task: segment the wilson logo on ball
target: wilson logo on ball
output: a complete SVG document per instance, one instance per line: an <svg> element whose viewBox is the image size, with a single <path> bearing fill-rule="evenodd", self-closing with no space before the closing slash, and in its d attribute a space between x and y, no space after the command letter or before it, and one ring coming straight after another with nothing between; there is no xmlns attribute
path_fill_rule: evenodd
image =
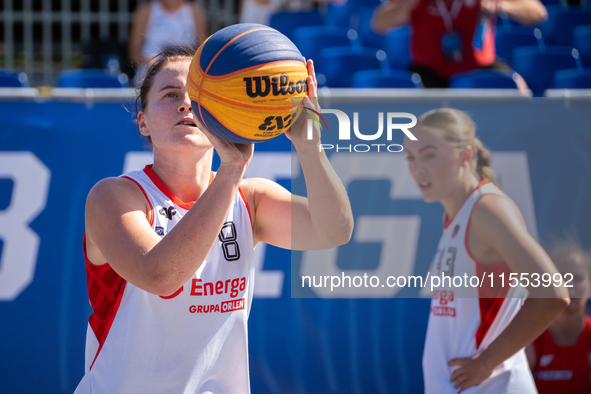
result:
<svg viewBox="0 0 591 394"><path fill-rule="evenodd" d="M307 86L306 81L298 80L296 82L289 80L289 76L286 74L281 74L280 77L274 77L270 78L269 76L255 77L245 77L243 79L246 84L246 93L250 98L265 97L272 91L273 96L285 95L290 94L306 92L307 90ZM265 87L263 92L262 82L264 82ZM253 79L254 81L255 88L253 92Z"/></svg>

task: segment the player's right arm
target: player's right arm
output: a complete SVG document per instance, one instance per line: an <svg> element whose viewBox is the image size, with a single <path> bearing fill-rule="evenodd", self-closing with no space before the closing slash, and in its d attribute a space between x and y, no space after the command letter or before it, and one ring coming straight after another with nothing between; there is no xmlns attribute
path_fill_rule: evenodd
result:
<svg viewBox="0 0 591 394"><path fill-rule="evenodd" d="M381 34L385 33L388 29L400 26L408 22L411 13L420 0L389 0L391 1L386 1L376 8L373 14L371 25L373 30L377 33Z"/></svg>
<svg viewBox="0 0 591 394"><path fill-rule="evenodd" d="M86 206L86 237L87 255L92 263L96 265L108 263L123 279L148 292L158 295L169 295L175 292L197 271L211 249L219 233L242 178L245 166L221 166L214 180L193 206L166 236L161 239L152 229L147 216L149 209L144 194L135 183L124 178L108 178L97 183L89 193Z"/></svg>

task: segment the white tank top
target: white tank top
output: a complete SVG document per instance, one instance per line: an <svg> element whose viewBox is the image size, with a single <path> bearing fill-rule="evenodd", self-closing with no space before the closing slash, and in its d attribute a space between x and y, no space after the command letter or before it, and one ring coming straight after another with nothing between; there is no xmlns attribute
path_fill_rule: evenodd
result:
<svg viewBox="0 0 591 394"><path fill-rule="evenodd" d="M433 292L423 358L423 373L426 394L456 394L457 392L450 380L451 374L458 367L448 367L448 362L454 358L472 356L480 352L492 343L506 327L520 309L523 300L527 295L527 290L521 287L509 288L507 284L510 270L506 263L496 264L480 264L473 259L467 248L467 230L473 208L479 198L486 194L495 194L511 200L487 178L481 182L478 187L468 198L452 221L446 224L430 269L430 275L441 276L442 272L453 277L476 276L480 278L486 272L486 279L484 287L455 287L451 286L441 287ZM466 394L482 393L493 394L519 394L536 393L535 385L523 349L494 369L490 377L482 383L465 391ZM510 289L506 298L484 298L492 295L486 285L490 279L488 275L492 272L496 281L504 271L506 289Z"/></svg>
<svg viewBox="0 0 591 394"><path fill-rule="evenodd" d="M250 393L247 336L247 321L252 301L254 280L253 237L249 210L240 188L230 208L219 236L204 262L191 278L177 292L165 297L151 294L125 281L109 265L95 266L88 259L85 251L89 299L94 312L89 319L86 346L85 374L75 393L152 393L156 394L167 393L199 394L206 393L232 393L241 394ZM121 175L132 180L142 189L151 207L154 219L151 226L158 235L165 236L183 217L193 204L179 201L148 167L143 170Z"/></svg>
<svg viewBox="0 0 591 394"><path fill-rule="evenodd" d="M187 1L175 11L171 12L166 11L158 0L152 0L150 3L150 11L149 20L146 29L143 46L141 52L143 58L150 59L158 54L167 47L178 46L183 46L196 47L196 28L192 10L190 5Z"/></svg>

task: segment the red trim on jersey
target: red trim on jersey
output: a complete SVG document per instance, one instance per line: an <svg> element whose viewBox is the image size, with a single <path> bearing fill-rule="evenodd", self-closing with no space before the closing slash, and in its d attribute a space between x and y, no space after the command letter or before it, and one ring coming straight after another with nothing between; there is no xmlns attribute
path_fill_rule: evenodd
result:
<svg viewBox="0 0 591 394"><path fill-rule="evenodd" d="M155 215L155 213L152 205L150 199L149 199L147 194L141 185L135 180L127 176L120 176L123 178L133 181L140 189L144 195L150 207L150 209L152 213L151 217L149 221L150 222L150 226L153 226Z"/></svg>
<svg viewBox="0 0 591 394"><path fill-rule="evenodd" d="M116 315L124 292L127 281L120 276L112 269L108 263L98 266L91 263L87 256L86 245L86 234L84 234L83 243L83 252L86 263L87 285L89 300L93 310L93 314L89 318L89 323L99 344L98 350L92 363L89 369L91 369L103 346Z"/></svg>
<svg viewBox="0 0 591 394"><path fill-rule="evenodd" d="M240 195L246 206L249 216L251 224L251 227L253 223L251 214L248 203L247 202L246 198L240 186L238 189Z"/></svg>
<svg viewBox="0 0 591 394"><path fill-rule="evenodd" d="M492 264L482 264L475 261L476 274L480 279L485 275L485 280L481 287L478 288L479 304L480 318L481 322L475 334L476 347L478 349L496 318L506 298L510 287L505 283L505 287L500 287L499 275L503 274L507 282L511 271L509 267L506 263ZM494 279L493 283L497 285L493 287L488 279L488 277L491 273Z"/></svg>
<svg viewBox="0 0 591 394"><path fill-rule="evenodd" d="M182 208L188 210L193 206L196 201L186 203L182 201L170 191L168 187L160 180L152 170L152 164L145 166L144 171L146 174L152 181L158 189L170 199L173 203ZM208 186L212 183L215 175L211 171Z"/></svg>
<svg viewBox="0 0 591 394"><path fill-rule="evenodd" d="M472 205L472 210L469 214L465 231L464 242L465 249L468 255L475 264L476 274L480 279L484 274L487 278L491 273L494 279L493 283L497 284L494 288L486 278L482 286L478 288L479 304L481 323L475 335L476 345L478 349L483 340L496 318L504 302L510 288L507 283L511 270L505 262L494 264L484 264L477 261L471 253L468 246L468 237L471 215L477 201ZM503 274L506 279L505 286L500 288L499 275ZM490 183L490 179L486 178L478 184L478 186L475 190L485 184Z"/></svg>
<svg viewBox="0 0 591 394"><path fill-rule="evenodd" d="M491 183L491 181L489 178L485 178L480 181L479 182L477 186L472 190L468 196L462 204L462 207L465 203L474 192L482 186L486 184ZM455 215L450 219L448 219L448 216L446 212L444 212L443 219L444 225L444 229L447 229L449 226L453 221L455 219Z"/></svg>
<svg viewBox="0 0 591 394"><path fill-rule="evenodd" d="M174 298L180 294L184 289L184 285L177 290L177 291L172 294L168 296L160 296L160 298L165 299L170 299Z"/></svg>

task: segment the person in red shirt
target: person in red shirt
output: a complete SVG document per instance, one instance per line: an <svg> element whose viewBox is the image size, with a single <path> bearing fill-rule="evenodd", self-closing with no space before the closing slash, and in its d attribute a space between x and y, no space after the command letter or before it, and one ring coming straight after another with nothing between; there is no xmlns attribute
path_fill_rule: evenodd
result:
<svg viewBox="0 0 591 394"><path fill-rule="evenodd" d="M567 274L572 274L572 281L567 284L574 286L569 289L571 298L571 303L554 321L545 332L525 349L539 394L567 393L571 394L584 393L591 393L591 317L585 314L587 301L591 294L591 260L579 247L564 247L551 254L552 259L567 282L571 277Z"/></svg>
<svg viewBox="0 0 591 394"><path fill-rule="evenodd" d="M546 9L539 0L389 0L376 8L372 21L372 28L378 33L385 33L388 29L410 23L413 32L410 45L412 64L408 69L421 75L424 87L442 88L447 87L450 78L454 73L484 68L513 73L509 65L496 58L494 34L495 21L498 14L503 14L521 24L532 26L544 21L547 17ZM526 87L524 79L519 78L518 84L521 89Z"/></svg>

